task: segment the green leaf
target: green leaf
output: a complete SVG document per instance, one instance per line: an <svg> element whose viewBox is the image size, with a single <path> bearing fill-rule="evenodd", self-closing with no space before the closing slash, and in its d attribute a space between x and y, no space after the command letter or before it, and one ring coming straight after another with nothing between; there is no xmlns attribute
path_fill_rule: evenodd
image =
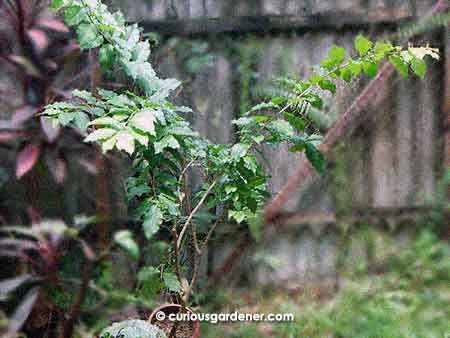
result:
<svg viewBox="0 0 450 338"><path fill-rule="evenodd" d="M374 49L376 58L380 59L384 57L391 52L394 48L392 44L391 43L387 43L377 42Z"/></svg>
<svg viewBox="0 0 450 338"><path fill-rule="evenodd" d="M325 158L321 152L312 144L308 142L306 143L305 144L305 150L306 156L315 169L321 174L324 174L325 170Z"/></svg>
<svg viewBox="0 0 450 338"><path fill-rule="evenodd" d="M319 82L319 86L322 90L326 90L330 91L333 95L336 93L336 86L332 81L328 79L324 79Z"/></svg>
<svg viewBox="0 0 450 338"><path fill-rule="evenodd" d="M245 156L249 148L249 145L247 144L237 143L231 147L231 155L232 157L235 161L240 159Z"/></svg>
<svg viewBox="0 0 450 338"><path fill-rule="evenodd" d="M293 127L286 121L281 119L277 119L277 120L271 122L268 126L268 127L271 131L273 136L283 139L287 139L293 136L295 132L294 131Z"/></svg>
<svg viewBox="0 0 450 338"><path fill-rule="evenodd" d="M75 114L71 112L64 112L58 115L58 120L61 125L64 126L68 125L71 121L72 122L75 116Z"/></svg>
<svg viewBox="0 0 450 338"><path fill-rule="evenodd" d="M237 223L241 223L245 220L247 219L248 213L247 211L237 210L229 210L228 214L230 219L234 219Z"/></svg>
<svg viewBox="0 0 450 338"><path fill-rule="evenodd" d="M155 128L154 124L155 120L155 116L153 110L151 109L144 109L135 114L129 123L138 129L151 134L155 134Z"/></svg>
<svg viewBox="0 0 450 338"><path fill-rule="evenodd" d="M151 188L146 185L141 185L133 187L127 190L127 199L130 200L135 197L140 197L143 195L151 192Z"/></svg>
<svg viewBox="0 0 450 338"><path fill-rule="evenodd" d="M98 129L88 135L84 140L84 142L95 142L95 141L107 139L111 137L117 133L117 131L113 129L107 128L101 128L103 129Z"/></svg>
<svg viewBox="0 0 450 338"><path fill-rule="evenodd" d="M285 114L284 112L284 117L289 123L289 124L297 130L299 131L303 131L305 127L305 120L296 116L293 114L286 112Z"/></svg>
<svg viewBox="0 0 450 338"><path fill-rule="evenodd" d="M341 79L348 83L351 82L352 78L353 78L353 74L350 68L349 67L345 67L347 68L342 69L340 73L340 75Z"/></svg>
<svg viewBox="0 0 450 338"><path fill-rule="evenodd" d="M99 60L102 70L105 71L112 69L114 65L115 53L114 47L109 44L105 44L103 45L102 45L99 51Z"/></svg>
<svg viewBox="0 0 450 338"><path fill-rule="evenodd" d="M74 125L79 129L84 132L86 129L90 121L88 115L83 112L78 112L74 114Z"/></svg>
<svg viewBox="0 0 450 338"><path fill-rule="evenodd" d="M129 256L135 260L137 260L139 256L139 247L135 241L133 237L133 234L128 230L123 230L115 233L114 237L114 241L126 251Z"/></svg>
<svg viewBox="0 0 450 338"><path fill-rule="evenodd" d="M108 151L113 149L117 142L117 137L115 136L113 136L101 144L102 152L105 153Z"/></svg>
<svg viewBox="0 0 450 338"><path fill-rule="evenodd" d="M391 56L389 59L391 63L394 67L403 77L407 78L409 73L409 69L408 64L403 61L403 59L397 56Z"/></svg>
<svg viewBox="0 0 450 338"><path fill-rule="evenodd" d="M80 90L76 89L72 91L72 95L76 97L80 98L85 101L89 103L93 104L97 102L97 99L89 92L85 90Z"/></svg>
<svg viewBox="0 0 450 338"><path fill-rule="evenodd" d="M299 140L301 141L297 141L293 146L289 148L289 151L294 153L297 152L303 152L305 150L306 144L303 140Z"/></svg>
<svg viewBox="0 0 450 338"><path fill-rule="evenodd" d="M134 137L129 133L126 131L119 131L115 137L117 140L116 146L118 150L123 150L129 154L133 154L135 147Z"/></svg>
<svg viewBox="0 0 450 338"><path fill-rule="evenodd" d="M355 48L358 52L360 56L363 56L367 54L372 47L373 43L361 34L357 36L354 43L355 47Z"/></svg>
<svg viewBox="0 0 450 338"><path fill-rule="evenodd" d="M149 210L146 214L144 218L143 227L144 233L147 239L151 239L158 231L160 226L161 225L163 220L163 216L161 211L156 205L152 205Z"/></svg>
<svg viewBox="0 0 450 338"><path fill-rule="evenodd" d="M332 46L329 50L329 59L335 64L333 65L338 65L342 63L344 61L347 54L345 49L341 47L336 46Z"/></svg>
<svg viewBox="0 0 450 338"><path fill-rule="evenodd" d="M67 7L64 12L64 19L67 24L73 26L71 25L76 25L83 21L84 20L86 16L81 6L76 5L72 5L72 6Z"/></svg>
<svg viewBox="0 0 450 338"><path fill-rule="evenodd" d="M411 61L411 68L414 72L417 75L421 78L424 79L427 71L427 66L424 60L414 57Z"/></svg>
<svg viewBox="0 0 450 338"><path fill-rule="evenodd" d="M107 125L115 127L119 129L122 129L123 125L117 120L111 117L103 117L96 119L88 123L88 127L90 125Z"/></svg>
<svg viewBox="0 0 450 338"><path fill-rule="evenodd" d="M237 187L233 186L225 186L225 193L228 195L232 193L237 191L238 189Z"/></svg>
<svg viewBox="0 0 450 338"><path fill-rule="evenodd" d="M127 320L113 323L113 324L103 330L100 334L99 338L165 338L166 334L157 326L152 324L146 320L130 319L132 320ZM127 292L127 296L134 300L133 296L132 298Z"/></svg>
<svg viewBox="0 0 450 338"><path fill-rule="evenodd" d="M96 29L93 25L85 23L81 24L77 27L77 34L79 45L81 49L87 49L99 47L103 42L103 37L99 34L98 33Z"/></svg>
<svg viewBox="0 0 450 338"><path fill-rule="evenodd" d="M177 292L181 291L182 289L181 285L178 279L175 274L171 273L164 273L163 275L163 279L166 286L170 291Z"/></svg>
<svg viewBox="0 0 450 338"><path fill-rule="evenodd" d="M353 76L357 76L361 73L362 69L362 67L360 63L354 62L353 61L348 64L347 69L349 69L351 72Z"/></svg>
<svg viewBox="0 0 450 338"><path fill-rule="evenodd" d="M151 266L148 266L141 268L138 273L137 276L138 281L143 282L153 279L154 277L159 275L160 272L158 268Z"/></svg>
<svg viewBox="0 0 450 338"><path fill-rule="evenodd" d="M373 78L377 75L378 71L378 65L374 62L370 61L366 61L362 63L362 67L365 74L371 78Z"/></svg>
<svg viewBox="0 0 450 338"><path fill-rule="evenodd" d="M157 154L161 153L164 149L169 148L174 149L178 149L180 146L178 142L175 138L174 136L170 135L169 136L165 136L162 140L159 141L154 143L155 154L156 153Z"/></svg>
<svg viewBox="0 0 450 338"><path fill-rule="evenodd" d="M52 0L51 4L51 8L55 10L57 10L61 8L64 4L64 0Z"/></svg>

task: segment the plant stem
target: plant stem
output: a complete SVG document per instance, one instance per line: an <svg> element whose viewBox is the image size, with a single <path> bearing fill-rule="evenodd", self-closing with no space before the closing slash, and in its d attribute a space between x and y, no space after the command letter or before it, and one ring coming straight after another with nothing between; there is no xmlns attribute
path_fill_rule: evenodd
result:
<svg viewBox="0 0 450 338"><path fill-rule="evenodd" d="M217 184L217 180L215 180L209 187L199 202L189 215L188 218L184 224L179 236L176 244L177 250L181 247L181 243L184 235L195 214L196 214L204 203L206 199L216 185Z"/></svg>

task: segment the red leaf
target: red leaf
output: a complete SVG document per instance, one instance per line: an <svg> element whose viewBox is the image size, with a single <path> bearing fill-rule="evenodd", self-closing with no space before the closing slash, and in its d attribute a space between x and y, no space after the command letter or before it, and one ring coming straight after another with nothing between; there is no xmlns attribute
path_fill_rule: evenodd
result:
<svg viewBox="0 0 450 338"><path fill-rule="evenodd" d="M38 22L38 24L40 27L47 28L54 31L64 33L68 33L69 31L68 27L60 21L52 19L43 19Z"/></svg>
<svg viewBox="0 0 450 338"><path fill-rule="evenodd" d="M16 177L20 179L21 177L33 168L37 161L39 157L40 151L40 147L35 144L29 144L23 148L19 153L16 160Z"/></svg>
<svg viewBox="0 0 450 338"><path fill-rule="evenodd" d="M39 108L28 105L26 105L16 110L13 114L11 119L11 123L13 127L19 127L25 122L29 119L34 116L34 115L39 109Z"/></svg>
<svg viewBox="0 0 450 338"><path fill-rule="evenodd" d="M23 134L19 132L7 131L4 131L0 132L0 143L5 143L13 140L16 139L22 135Z"/></svg>
<svg viewBox="0 0 450 338"><path fill-rule="evenodd" d="M48 141L51 142L56 141L54 140L58 137L60 130L60 128L56 126L53 126L51 122L47 120L42 115L40 119L41 127L46 136Z"/></svg>
<svg viewBox="0 0 450 338"><path fill-rule="evenodd" d="M47 48L49 44L49 40L46 34L42 30L34 29L30 29L27 33L29 38L34 46L38 52L42 52Z"/></svg>

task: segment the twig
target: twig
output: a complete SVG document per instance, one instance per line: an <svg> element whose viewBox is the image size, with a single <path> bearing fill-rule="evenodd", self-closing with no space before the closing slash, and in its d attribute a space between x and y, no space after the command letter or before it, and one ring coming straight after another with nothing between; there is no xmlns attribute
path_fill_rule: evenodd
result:
<svg viewBox="0 0 450 338"><path fill-rule="evenodd" d="M86 259L83 271L81 284L80 289L73 304L71 305L67 319L62 325L61 330L59 334L59 338L64 338L71 337L74 329L74 325L80 313L82 304L85 300L88 291L90 286L93 267L94 262L96 257L93 251L86 242L80 241Z"/></svg>
<svg viewBox="0 0 450 338"><path fill-rule="evenodd" d="M217 183L217 181L214 181L209 187L199 202L190 214L183 227L178 238L177 245L176 245L178 250L181 246L181 243L184 235L191 221L194 216L202 206L210 193Z"/></svg>

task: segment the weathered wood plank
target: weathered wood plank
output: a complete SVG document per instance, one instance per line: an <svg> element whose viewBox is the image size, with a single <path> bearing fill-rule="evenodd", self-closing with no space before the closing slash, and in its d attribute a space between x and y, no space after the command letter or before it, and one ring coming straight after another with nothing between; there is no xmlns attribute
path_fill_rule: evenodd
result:
<svg viewBox="0 0 450 338"><path fill-rule="evenodd" d="M440 92L440 85L437 71L430 71L427 75L427 79L418 83L418 91L419 102L415 114L415 119L416 123L415 127L416 133L415 145L416 153L413 160L417 168L418 184L417 198L416 199L419 203L432 196L435 190L436 184L436 166L437 150L440 149L436 133L438 113L439 111L439 99L437 94Z"/></svg>
<svg viewBox="0 0 450 338"><path fill-rule="evenodd" d="M382 19L374 18L369 21L365 18L361 16L343 12L344 13L321 14L305 16L257 16L235 17L199 18L192 19L144 20L140 23L146 31L155 31L163 35L177 35L186 36L204 34L237 33L247 33L251 32L260 33L264 33L299 30L327 30L343 29L347 27L354 29L362 29L370 27L375 27L387 29L396 27L401 23L407 22L413 17L396 17L388 16Z"/></svg>
<svg viewBox="0 0 450 338"><path fill-rule="evenodd" d="M450 168L450 29L446 28L444 35L445 46L444 67L444 81L443 86L444 86L442 102L443 121L444 129L444 168Z"/></svg>
<svg viewBox="0 0 450 338"><path fill-rule="evenodd" d="M396 150L397 164L396 183L397 185L396 200L397 205L406 205L412 202L414 197L414 186L413 169L415 153L413 147L413 113L417 106L417 99L414 86L409 81L400 81L397 85L395 99L396 105L394 113L395 117L396 131Z"/></svg>

